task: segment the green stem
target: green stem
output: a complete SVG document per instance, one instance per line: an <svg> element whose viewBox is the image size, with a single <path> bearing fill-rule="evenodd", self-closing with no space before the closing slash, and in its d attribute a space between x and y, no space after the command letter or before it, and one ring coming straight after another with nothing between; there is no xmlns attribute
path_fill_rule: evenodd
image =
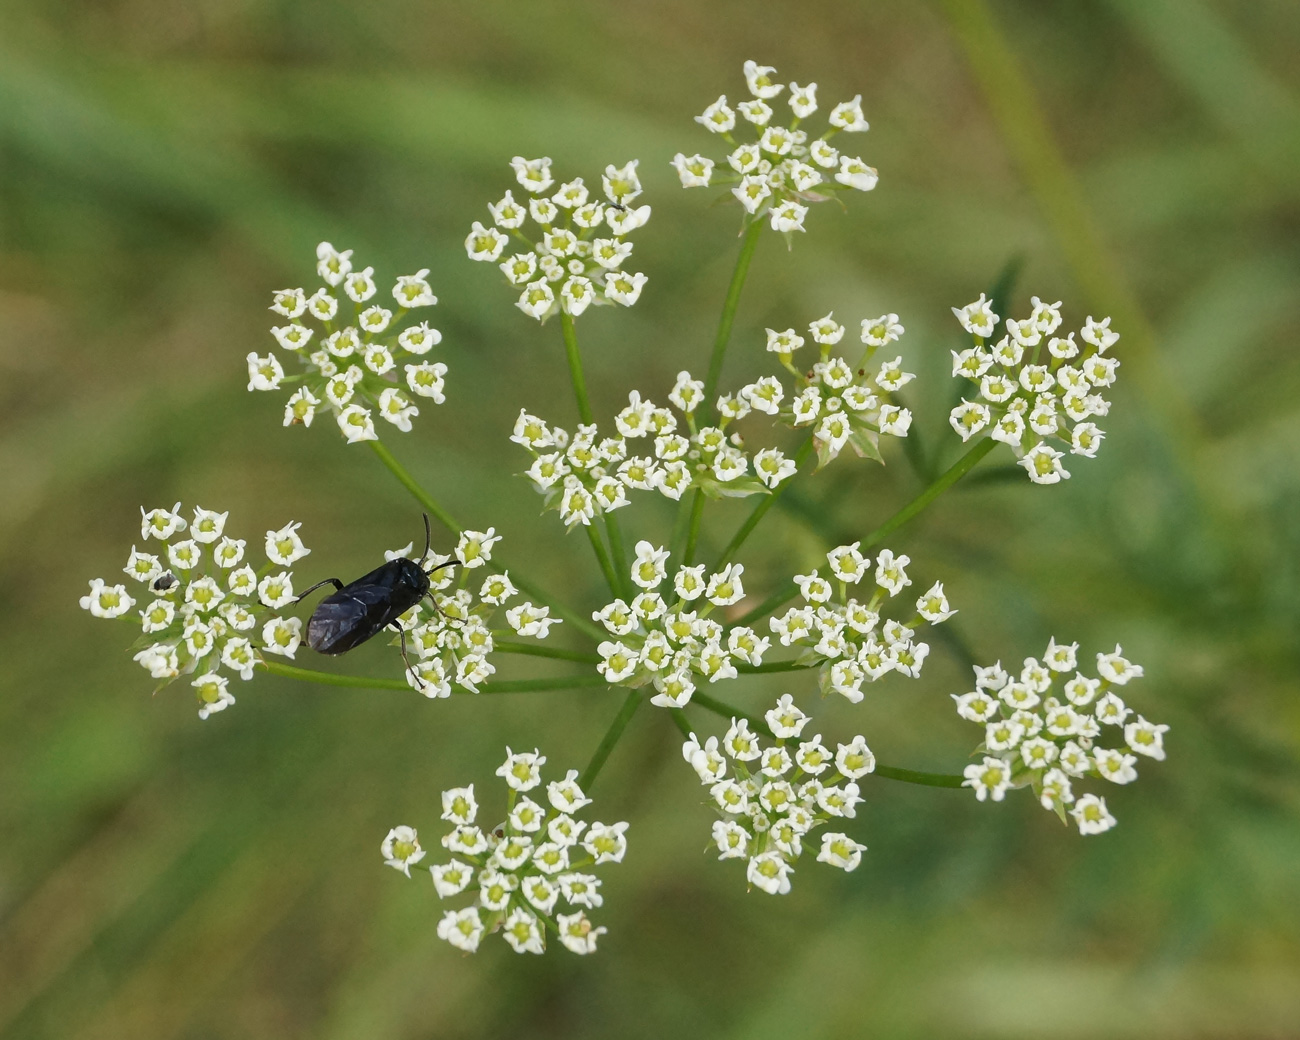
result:
<svg viewBox="0 0 1300 1040"><path fill-rule="evenodd" d="M584 793L589 794L591 786L603 767L613 748L621 737L628 723L642 702L643 696L639 690L630 690L622 705L587 766L577 782Z"/></svg>
<svg viewBox="0 0 1300 1040"><path fill-rule="evenodd" d="M599 663L600 659L597 655L556 647L508 640L494 639L494 650L498 652L571 661L590 664Z"/></svg>
<svg viewBox="0 0 1300 1040"><path fill-rule="evenodd" d="M937 497L965 475L998 444L990 438L983 438L962 455L953 465L916 497L885 522L861 540L861 548L865 549L873 546L913 518L924 509ZM736 621L734 625L751 625L754 621L762 619L796 597L788 585L775 592Z"/></svg>
<svg viewBox="0 0 1300 1040"><path fill-rule="evenodd" d="M586 532L611 592L614 597L620 597L621 593L617 577L612 565L610 558L598 531L593 524L584 525Z"/></svg>
<svg viewBox="0 0 1300 1040"><path fill-rule="evenodd" d="M760 674L785 672L814 669L820 667L820 662L808 664L802 663L796 660L785 660L765 663L757 666L749 665L741 665L736 668L740 674Z"/></svg>
<svg viewBox="0 0 1300 1040"><path fill-rule="evenodd" d="M626 549L619 521L613 511L602 514L610 544L612 563L624 597L630 601L636 594L632 588Z"/></svg>
<svg viewBox="0 0 1300 1040"><path fill-rule="evenodd" d="M903 782L927 786L958 788L963 786L964 780L962 776L922 772L878 764L871 775ZM770 738L774 737L765 720L742 711L697 691L690 702L724 718L742 718L748 721L755 731Z"/></svg>
<svg viewBox="0 0 1300 1040"><path fill-rule="evenodd" d="M693 493L686 543L682 557L683 566L689 566L693 564L698 534L704 506L705 497L702 491L697 488Z"/></svg>
<svg viewBox="0 0 1300 1040"><path fill-rule="evenodd" d="M421 505L451 532L459 534L464 528L441 505L428 494L380 441L369 441L370 446L378 458ZM519 589L542 605L549 607L555 614L598 643L606 637L589 619L577 612L560 604L532 581L514 573L511 579ZM499 556L494 562L504 570L514 570Z"/></svg>
<svg viewBox="0 0 1300 1040"><path fill-rule="evenodd" d="M457 535L464 529L438 502L431 497L395 458L386 446L377 440L367 441L374 453L396 478L424 508L449 530Z"/></svg>
<svg viewBox="0 0 1300 1040"><path fill-rule="evenodd" d="M258 666L269 674L330 686L367 689L397 690L414 692L406 681L398 679L342 675L327 673L272 661L261 661ZM517 680L506 680L480 684L479 693L486 694L564 690L581 687L607 685L602 676L588 674L574 676ZM469 695L470 691L453 686L454 693Z"/></svg>
<svg viewBox="0 0 1300 1040"><path fill-rule="evenodd" d="M594 420L588 397L576 335L576 331L573 317L565 311L561 310L561 326L565 344L567 359L581 422L588 425L593 424Z"/></svg>
<svg viewBox="0 0 1300 1040"><path fill-rule="evenodd" d="M777 501L794 479L793 475L763 498L740 527L727 546L717 564L715 569L719 570L729 563L766 513ZM801 446L794 457L795 465L801 467L813 451L813 440L810 436Z"/></svg>
<svg viewBox="0 0 1300 1040"><path fill-rule="evenodd" d="M682 709L673 707L670 711L670 717L684 737L690 738L693 731Z"/></svg>
<svg viewBox="0 0 1300 1040"><path fill-rule="evenodd" d="M763 230L763 222L759 219L753 219L746 230L724 303L714 343L700 407L701 417L707 424L715 414L714 401L725 354L741 293L756 246Z"/></svg>
<svg viewBox="0 0 1300 1040"><path fill-rule="evenodd" d="M877 764L872 775L903 782L927 786L950 788L960 788L964 786L964 776L930 773Z"/></svg>
<svg viewBox="0 0 1300 1040"><path fill-rule="evenodd" d="M862 548L868 548L878 544L891 533L909 521L927 507L931 502L965 475L980 461L996 447L997 442L987 437L982 439L961 456L952 466L935 480L919 495L863 539Z"/></svg>
<svg viewBox="0 0 1300 1040"><path fill-rule="evenodd" d="M603 556L603 545L598 546L599 538L588 524L588 529L607 579L615 596L627 595L627 558L620 525L613 513L603 513L602 519L610 544L611 559ZM573 317L562 309L561 314L561 325L570 375L581 422L589 425L595 422L588 395L576 333L576 328Z"/></svg>

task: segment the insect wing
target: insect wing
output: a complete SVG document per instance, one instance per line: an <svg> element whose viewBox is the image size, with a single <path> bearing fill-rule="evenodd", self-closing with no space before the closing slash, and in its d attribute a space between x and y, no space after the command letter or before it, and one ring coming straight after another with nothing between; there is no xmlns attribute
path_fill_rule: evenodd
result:
<svg viewBox="0 0 1300 1040"><path fill-rule="evenodd" d="M363 578L321 601L314 612L308 624L308 642L312 649L325 654L342 654L371 638L390 621L392 591L389 585L365 584Z"/></svg>

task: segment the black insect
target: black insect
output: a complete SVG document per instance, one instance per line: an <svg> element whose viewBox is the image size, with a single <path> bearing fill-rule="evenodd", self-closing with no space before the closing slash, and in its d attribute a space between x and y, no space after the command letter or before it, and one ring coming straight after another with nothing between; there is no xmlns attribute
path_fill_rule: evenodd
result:
<svg viewBox="0 0 1300 1040"><path fill-rule="evenodd" d="M151 587L154 592L161 593L165 592L178 584L177 580L171 572L167 571L157 577L152 583Z"/></svg>
<svg viewBox="0 0 1300 1040"><path fill-rule="evenodd" d="M393 559L345 586L338 578L325 579L304 591L298 601L324 585L333 585L337 591L320 601L308 622L307 643L315 651L329 655L338 655L355 648L385 629L395 629L399 633L402 657L408 672L414 674L407 655L404 631L396 623L397 619L426 597L438 609L430 594L429 575L441 569L457 565L459 561L451 560L427 571L421 566L429 553L430 543L429 517L425 515L426 546L418 561L403 557Z"/></svg>

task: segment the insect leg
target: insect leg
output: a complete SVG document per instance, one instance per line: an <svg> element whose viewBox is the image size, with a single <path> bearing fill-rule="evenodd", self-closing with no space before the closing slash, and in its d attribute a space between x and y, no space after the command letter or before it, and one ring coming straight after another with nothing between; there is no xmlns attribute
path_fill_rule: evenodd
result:
<svg viewBox="0 0 1300 1040"><path fill-rule="evenodd" d="M314 591L326 585L333 585L336 591L341 591L344 587L343 583L337 578L328 578L313 585L299 594L294 601L295 603L300 601Z"/></svg>
<svg viewBox="0 0 1300 1040"><path fill-rule="evenodd" d="M422 676L414 669L409 660L405 635L405 630L398 626L400 651L405 667L406 673L414 678L417 685L416 687L421 693L426 683Z"/></svg>

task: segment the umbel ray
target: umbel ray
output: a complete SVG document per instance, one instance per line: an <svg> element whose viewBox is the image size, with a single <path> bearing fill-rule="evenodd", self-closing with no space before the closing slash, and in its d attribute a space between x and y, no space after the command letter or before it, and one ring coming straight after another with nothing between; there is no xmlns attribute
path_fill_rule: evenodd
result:
<svg viewBox="0 0 1300 1040"><path fill-rule="evenodd" d="M427 545L418 560L398 556L345 586L337 577L325 579L313 585L296 598L298 602L323 585L333 585L336 591L319 602L307 625L307 643L312 649L325 655L341 655L368 641L383 629L396 630L399 635L401 654L408 674L417 675L409 662L404 630L397 622L400 617L426 597L437 612L438 608L431 594L429 576L439 570L459 564L460 560L450 560L426 571L423 565L429 555L431 544L430 520L427 514L423 514Z"/></svg>

